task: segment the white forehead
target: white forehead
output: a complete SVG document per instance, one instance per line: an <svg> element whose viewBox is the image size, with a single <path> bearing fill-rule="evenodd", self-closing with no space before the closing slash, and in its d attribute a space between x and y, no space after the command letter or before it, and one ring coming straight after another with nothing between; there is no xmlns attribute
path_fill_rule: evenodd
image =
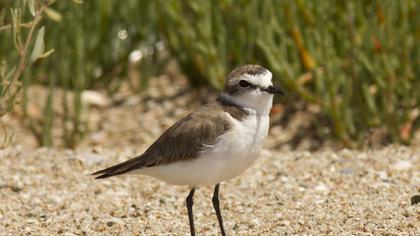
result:
<svg viewBox="0 0 420 236"><path fill-rule="evenodd" d="M273 85L272 82L272 74L270 71L266 70L264 73L253 75L248 74L244 74L243 77L244 78L249 82L252 84L262 88L266 88Z"/></svg>

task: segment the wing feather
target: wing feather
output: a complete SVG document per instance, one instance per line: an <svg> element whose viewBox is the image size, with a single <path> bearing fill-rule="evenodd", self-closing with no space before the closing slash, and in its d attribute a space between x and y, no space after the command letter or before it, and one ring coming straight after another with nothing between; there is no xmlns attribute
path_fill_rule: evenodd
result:
<svg viewBox="0 0 420 236"><path fill-rule="evenodd" d="M160 165L165 165L177 161L185 161L197 158L199 153L207 147L213 145L218 137L230 128L230 124L222 107L216 103L206 106L190 114L173 125L164 132L143 154L119 164L93 173L92 175L100 175L95 178L105 178L129 172L138 169Z"/></svg>

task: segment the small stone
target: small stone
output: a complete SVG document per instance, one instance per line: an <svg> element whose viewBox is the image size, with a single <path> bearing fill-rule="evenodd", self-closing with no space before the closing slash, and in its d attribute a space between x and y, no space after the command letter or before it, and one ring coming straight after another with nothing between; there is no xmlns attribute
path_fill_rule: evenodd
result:
<svg viewBox="0 0 420 236"><path fill-rule="evenodd" d="M345 174L352 174L353 172L354 171L350 168L344 168L340 170L340 173Z"/></svg>
<svg viewBox="0 0 420 236"><path fill-rule="evenodd" d="M95 132L90 135L90 138L92 142L97 143L101 143L106 137L106 133L103 131L98 131L100 132Z"/></svg>
<svg viewBox="0 0 420 236"><path fill-rule="evenodd" d="M388 178L388 173L385 171L379 171L378 174L380 179L383 180L387 180Z"/></svg>
<svg viewBox="0 0 420 236"><path fill-rule="evenodd" d="M88 166L93 166L97 164L102 162L104 159L105 158L101 155L96 153L91 152L93 153L83 153L82 155L78 155L77 158L83 162Z"/></svg>
<svg viewBox="0 0 420 236"><path fill-rule="evenodd" d="M319 184L319 185L315 187L315 190L319 192L328 192L329 190L329 188L323 183Z"/></svg>
<svg viewBox="0 0 420 236"><path fill-rule="evenodd" d="M401 160L399 161L398 161L391 166L392 169L399 171L404 171L412 168L412 166L413 166L411 162L405 160Z"/></svg>
<svg viewBox="0 0 420 236"><path fill-rule="evenodd" d="M420 195L415 195L411 197L411 205L414 205L420 202Z"/></svg>
<svg viewBox="0 0 420 236"><path fill-rule="evenodd" d="M114 224L114 222L110 221L109 221L105 224L109 227L112 227Z"/></svg>
<svg viewBox="0 0 420 236"><path fill-rule="evenodd" d="M16 186L11 186L10 188L13 192L17 193L21 191L22 189Z"/></svg>
<svg viewBox="0 0 420 236"><path fill-rule="evenodd" d="M341 156L347 159L351 159L353 156L352 152L348 149L343 149L341 152Z"/></svg>
<svg viewBox="0 0 420 236"><path fill-rule="evenodd" d="M104 107L108 105L109 103L108 99L105 96L98 92L89 90L86 90L81 93L81 97L82 103L86 105L90 105L100 107Z"/></svg>
<svg viewBox="0 0 420 236"><path fill-rule="evenodd" d="M280 179L283 183L285 183L289 181L288 177L286 176L281 176Z"/></svg>
<svg viewBox="0 0 420 236"><path fill-rule="evenodd" d="M243 224L242 223L239 227L239 230L244 231L248 230L249 228L247 225Z"/></svg>
<svg viewBox="0 0 420 236"><path fill-rule="evenodd" d="M136 96L134 97L130 97L126 100L125 105L128 106L135 106L139 104L141 100L140 101L140 97Z"/></svg>

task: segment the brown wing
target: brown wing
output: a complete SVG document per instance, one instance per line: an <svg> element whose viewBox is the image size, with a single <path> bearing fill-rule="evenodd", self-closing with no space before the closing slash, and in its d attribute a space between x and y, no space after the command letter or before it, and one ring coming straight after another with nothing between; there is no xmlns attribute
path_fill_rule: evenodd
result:
<svg viewBox="0 0 420 236"><path fill-rule="evenodd" d="M145 167L149 167L167 164L177 161L183 161L197 158L199 152L204 149L207 145L211 145L215 143L217 137L230 128L230 124L224 114L224 110L218 103L210 104L195 112L190 114L176 123L168 129L142 154L134 158L122 163L94 173L91 175L100 175L95 178L105 178Z"/></svg>

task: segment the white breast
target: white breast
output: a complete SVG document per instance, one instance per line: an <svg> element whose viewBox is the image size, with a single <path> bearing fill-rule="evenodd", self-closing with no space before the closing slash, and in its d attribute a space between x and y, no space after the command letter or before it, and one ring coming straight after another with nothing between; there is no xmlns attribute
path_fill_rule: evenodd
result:
<svg viewBox="0 0 420 236"><path fill-rule="evenodd" d="M215 144L200 154L200 156L194 160L190 161L176 162L171 164L142 169L138 172L149 175L172 184L196 186L201 185L213 185L223 181L228 180L240 174L250 167L257 158L261 149L263 141L267 135L269 126L269 118L267 114L263 115L259 115L254 111L250 110L251 114L241 121L236 120L227 113L226 114L232 122L232 128L226 133L220 136Z"/></svg>

